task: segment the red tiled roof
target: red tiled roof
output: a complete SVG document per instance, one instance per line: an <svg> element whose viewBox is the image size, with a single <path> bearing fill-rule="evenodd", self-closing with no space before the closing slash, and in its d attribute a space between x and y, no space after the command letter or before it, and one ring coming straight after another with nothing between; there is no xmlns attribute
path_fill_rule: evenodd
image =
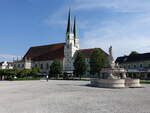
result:
<svg viewBox="0 0 150 113"><path fill-rule="evenodd" d="M64 58L64 47L65 43L57 43L59 44L55 44L49 45L39 46L31 47L25 55L23 59L27 58L27 59L31 58L30 59L35 61L46 60L60 59Z"/></svg>
<svg viewBox="0 0 150 113"><path fill-rule="evenodd" d="M109 55L105 52L100 48L92 48L88 49L80 49L79 51L84 54L84 55L86 58L90 58L90 57L92 53L95 49L99 49L103 52L104 52L104 54L108 56Z"/></svg>
<svg viewBox="0 0 150 113"><path fill-rule="evenodd" d="M39 46L31 47L27 52L23 58L23 59L28 58L26 59L30 59L34 61L39 61L50 60L59 59L63 59L64 57L64 49L65 43L57 43L59 44L55 44L49 45ZM90 48L92 49L82 49L78 50L80 51L84 54L86 58L89 58L90 57L92 53L95 48ZM101 49L99 48L96 49L100 49L103 53L104 52L108 57L108 54Z"/></svg>
<svg viewBox="0 0 150 113"><path fill-rule="evenodd" d="M126 56L118 57L115 62L120 64L123 63L135 62L148 61L150 60L150 53L141 53L143 54L138 54Z"/></svg>

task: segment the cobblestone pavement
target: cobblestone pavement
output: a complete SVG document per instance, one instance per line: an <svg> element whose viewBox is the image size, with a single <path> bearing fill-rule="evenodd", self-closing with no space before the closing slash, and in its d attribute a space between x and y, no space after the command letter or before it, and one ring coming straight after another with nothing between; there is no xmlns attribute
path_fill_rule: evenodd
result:
<svg viewBox="0 0 150 113"><path fill-rule="evenodd" d="M145 88L134 88L114 89L98 88L85 86L91 82L87 81L76 81L50 80L49 82L43 81L0 81L0 113L150 113L150 85L144 85Z"/></svg>

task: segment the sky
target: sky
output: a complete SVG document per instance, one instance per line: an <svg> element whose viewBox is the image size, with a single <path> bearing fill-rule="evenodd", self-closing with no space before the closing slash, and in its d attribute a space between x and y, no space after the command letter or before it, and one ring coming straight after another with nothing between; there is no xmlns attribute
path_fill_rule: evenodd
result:
<svg viewBox="0 0 150 113"><path fill-rule="evenodd" d="M17 58L17 56L24 56L28 49L33 46L45 45L50 44L64 42L65 40L66 27L68 14L68 9L71 8L72 23L75 15L77 18L78 36L80 40L80 48L95 48L99 47L108 52L109 45L113 47L113 53L114 57L122 56L127 55L132 51L136 51L140 53L150 52L150 0L0 0L0 61L9 60L7 61L12 61L13 57Z"/></svg>

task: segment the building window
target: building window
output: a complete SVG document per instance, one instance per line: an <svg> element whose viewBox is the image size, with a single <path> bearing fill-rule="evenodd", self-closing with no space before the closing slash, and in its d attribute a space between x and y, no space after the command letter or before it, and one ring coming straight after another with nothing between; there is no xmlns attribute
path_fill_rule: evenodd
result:
<svg viewBox="0 0 150 113"><path fill-rule="evenodd" d="M42 70L43 68L43 64L42 63L40 67L41 67Z"/></svg>
<svg viewBox="0 0 150 113"><path fill-rule="evenodd" d="M46 67L48 70L49 68L49 64L47 62Z"/></svg>
<svg viewBox="0 0 150 113"><path fill-rule="evenodd" d="M18 67L20 67L20 64L18 64Z"/></svg>
<svg viewBox="0 0 150 113"><path fill-rule="evenodd" d="M126 68L125 64L124 66L123 64L123 68Z"/></svg>
<svg viewBox="0 0 150 113"><path fill-rule="evenodd" d="M128 65L128 68L130 68L130 65Z"/></svg>
<svg viewBox="0 0 150 113"><path fill-rule="evenodd" d="M37 64L35 64L35 68L37 68Z"/></svg>
<svg viewBox="0 0 150 113"><path fill-rule="evenodd" d="M142 66L144 65L140 64L140 68L144 67Z"/></svg>
<svg viewBox="0 0 150 113"><path fill-rule="evenodd" d="M136 68L136 65L134 63L134 68Z"/></svg>

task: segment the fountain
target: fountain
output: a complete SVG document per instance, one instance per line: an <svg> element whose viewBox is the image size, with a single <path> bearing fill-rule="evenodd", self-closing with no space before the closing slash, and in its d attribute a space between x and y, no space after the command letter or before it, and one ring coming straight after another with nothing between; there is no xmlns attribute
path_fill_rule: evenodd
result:
<svg viewBox="0 0 150 113"><path fill-rule="evenodd" d="M109 51L109 66L106 68L102 68L100 72L100 78L91 78L91 84L95 86L107 88L118 88L133 87L141 87L140 82L140 80L139 79L135 79L127 78L126 75L126 70L124 68L120 68L114 61L112 53L112 46L110 46Z"/></svg>

